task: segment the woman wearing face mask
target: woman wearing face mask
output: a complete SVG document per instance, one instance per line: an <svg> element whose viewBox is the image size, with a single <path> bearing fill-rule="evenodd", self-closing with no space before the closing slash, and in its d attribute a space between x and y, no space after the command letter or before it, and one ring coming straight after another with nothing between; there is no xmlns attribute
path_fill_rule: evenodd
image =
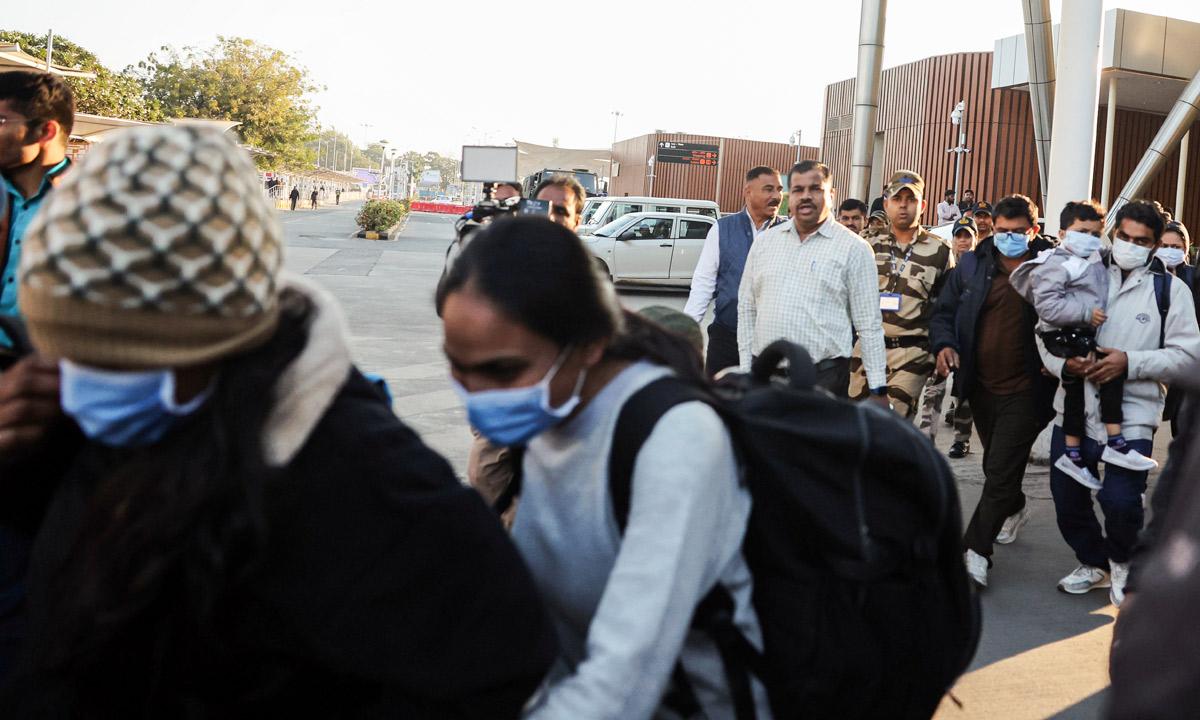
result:
<svg viewBox="0 0 1200 720"><path fill-rule="evenodd" d="M1165 268L1191 289L1198 316L1200 316L1200 294L1196 285L1196 268L1188 262L1190 247L1190 235L1186 227L1180 222L1168 222L1161 238L1160 245L1155 254L1156 259L1162 263ZM1163 415L1164 421L1170 421L1173 438L1178 433L1177 418L1184 394L1178 386L1170 386L1168 390Z"/></svg>
<svg viewBox="0 0 1200 720"><path fill-rule="evenodd" d="M61 358L61 401L69 421L38 450L0 465L0 514L38 533L29 575L29 632L24 657L0 700L3 717L130 717L365 716L440 718L516 716L553 658L552 636L527 572L488 509L391 412L379 392L351 365L344 322L332 298L312 285L281 276L281 231L248 159L226 136L202 128L164 127L128 131L94 150L34 219L22 258L20 299L34 344L44 357Z"/></svg>
<svg viewBox="0 0 1200 720"><path fill-rule="evenodd" d="M683 339L647 331L641 320L620 310L610 285L596 274L585 248L572 233L541 218L502 219L478 235L462 254L437 295L445 330L445 352L472 425L498 445L525 445L522 494L513 529L513 539L532 570L559 632L560 661L526 712L532 718L649 718L664 706L686 717L700 708L710 717L732 717L731 698L715 648L703 633L688 631L695 606L716 583L722 583L735 600L735 620L746 638L760 643L758 624L749 603L750 577L740 550L750 507L748 491L739 486L731 439L718 415L704 403L684 403L665 413L636 457L628 519L623 534L616 523L608 481L612 437L621 406L638 390L673 371L700 384L704 379L697 354ZM769 717L765 695L755 686L760 718Z"/></svg>

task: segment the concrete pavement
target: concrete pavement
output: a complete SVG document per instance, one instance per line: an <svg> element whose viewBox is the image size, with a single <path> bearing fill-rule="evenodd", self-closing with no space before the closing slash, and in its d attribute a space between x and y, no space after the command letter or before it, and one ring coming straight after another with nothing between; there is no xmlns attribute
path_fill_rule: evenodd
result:
<svg viewBox="0 0 1200 720"><path fill-rule="evenodd" d="M1046 467L1030 466L1025 485L1033 516L1015 544L997 547L990 587L983 594L984 632L976 659L953 693L963 703L961 709L947 700L937 714L938 719L1006 718L1093 718L1099 714L1107 681L1107 655L1114 612L1104 590L1077 598L1055 591L1056 582L1078 564L1056 528ZM282 215L287 241L286 266L323 284L342 302L349 321L353 354L361 368L380 373L392 386L397 414L420 433L429 445L447 457L461 477L470 440L463 411L447 380L448 370L441 352L441 328L433 309L433 293L452 234L451 218L414 212L399 240L370 241L351 238L358 203L344 203L342 207ZM965 519L972 512L983 485L977 437L973 454L951 463L957 478ZM634 308L661 303L681 309L687 297L681 293L622 292L622 301ZM1160 433L1155 454L1162 462L1166 441ZM944 452L952 437L947 427L938 442Z"/></svg>

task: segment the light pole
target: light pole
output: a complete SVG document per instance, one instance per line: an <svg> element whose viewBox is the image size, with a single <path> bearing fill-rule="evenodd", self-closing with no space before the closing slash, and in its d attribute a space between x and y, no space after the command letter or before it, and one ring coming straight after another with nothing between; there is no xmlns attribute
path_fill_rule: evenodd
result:
<svg viewBox="0 0 1200 720"><path fill-rule="evenodd" d="M612 147L610 149L609 186L609 191L611 194L611 186L613 175L614 162L613 158L613 154L617 140L619 118L624 114L616 109L610 113L614 116L614 127Z"/></svg>
<svg viewBox="0 0 1200 720"><path fill-rule="evenodd" d="M656 176L654 172L656 156L652 156L648 159L647 164L649 171L648 177L649 181L649 197L654 197L654 181Z"/></svg>
<svg viewBox="0 0 1200 720"><path fill-rule="evenodd" d="M953 126L959 129L957 146L946 150L955 154L954 196L956 204L960 199L961 166L963 154L971 151L965 145L966 141L965 124L963 117L965 109L965 101L959 101L951 114L951 119Z"/></svg>
<svg viewBox="0 0 1200 720"><path fill-rule="evenodd" d="M801 143L802 131L798 129L790 138L796 147L796 152L795 163L799 163L801 159Z"/></svg>

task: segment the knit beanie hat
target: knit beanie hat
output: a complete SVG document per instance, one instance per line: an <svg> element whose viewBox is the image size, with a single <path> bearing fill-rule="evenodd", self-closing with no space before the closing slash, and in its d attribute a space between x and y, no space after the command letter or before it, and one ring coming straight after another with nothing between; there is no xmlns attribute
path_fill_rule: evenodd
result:
<svg viewBox="0 0 1200 720"><path fill-rule="evenodd" d="M33 344L44 354L94 366L136 369L186 366L205 363L256 347L270 338L276 326L282 234L273 209L263 196L252 161L228 136L208 127L157 126L123 131L93 149L48 197L24 236L20 269L19 308L27 320Z"/></svg>

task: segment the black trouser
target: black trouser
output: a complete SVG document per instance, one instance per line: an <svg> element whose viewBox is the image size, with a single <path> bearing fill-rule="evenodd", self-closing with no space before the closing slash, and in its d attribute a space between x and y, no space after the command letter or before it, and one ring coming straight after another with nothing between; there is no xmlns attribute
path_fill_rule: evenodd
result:
<svg viewBox="0 0 1200 720"><path fill-rule="evenodd" d="M1007 517L1020 511L1025 505L1022 483L1031 449L1042 428L1036 409L1035 393L1031 389L1008 395L996 395L977 387L968 398L983 448L982 464L985 478L982 494L965 532L964 547L986 557L991 557L994 540Z"/></svg>
<svg viewBox="0 0 1200 720"><path fill-rule="evenodd" d="M1086 435L1085 384L1083 379L1063 370L1062 377L1062 385L1064 392L1063 418L1062 427L1065 435L1079 439ZM1105 424L1121 424L1123 420L1122 402L1125 374L1099 386L1100 408L1101 421Z"/></svg>
<svg viewBox="0 0 1200 720"><path fill-rule="evenodd" d="M849 397L850 367L850 359L843 357L824 360L815 365L816 377L815 385L828 391L836 397L845 398Z"/></svg>
<svg viewBox="0 0 1200 720"><path fill-rule="evenodd" d="M706 371L710 376L714 376L723 369L740 365L740 361L736 329L732 330L714 321L708 328L708 344L706 362Z"/></svg>
<svg viewBox="0 0 1200 720"><path fill-rule="evenodd" d="M290 203L290 209L294 211L296 208L298 198L291 198Z"/></svg>

